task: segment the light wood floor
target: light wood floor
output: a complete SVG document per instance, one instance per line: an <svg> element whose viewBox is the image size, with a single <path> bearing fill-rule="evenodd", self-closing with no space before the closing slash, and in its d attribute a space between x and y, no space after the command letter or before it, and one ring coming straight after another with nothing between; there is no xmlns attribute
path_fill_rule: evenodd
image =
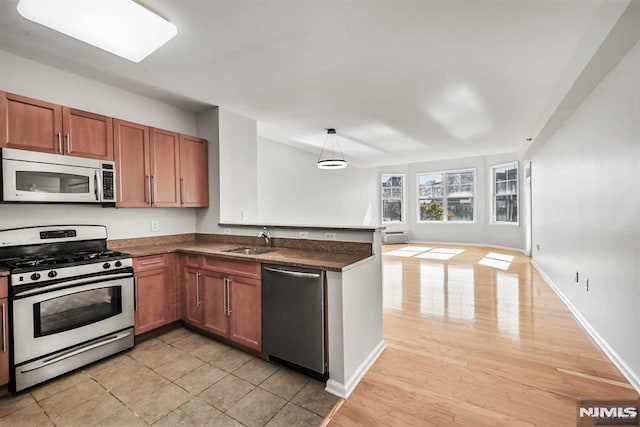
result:
<svg viewBox="0 0 640 427"><path fill-rule="evenodd" d="M433 250L406 257L385 254L383 262L384 302L384 334L387 348L351 396L340 408L331 421L332 426L381 425L424 426L428 425L503 426L529 425L576 426L577 398L638 398L637 394L611 362L580 327L557 296L530 264L530 259L518 253L482 248L432 245ZM384 247L385 253L409 246L420 250L419 245L395 245ZM464 250L456 255L445 253L452 249Z"/></svg>

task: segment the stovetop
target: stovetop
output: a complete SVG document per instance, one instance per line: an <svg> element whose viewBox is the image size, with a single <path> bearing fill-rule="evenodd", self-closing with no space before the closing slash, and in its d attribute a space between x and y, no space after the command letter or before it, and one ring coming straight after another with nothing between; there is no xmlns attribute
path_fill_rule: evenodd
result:
<svg viewBox="0 0 640 427"><path fill-rule="evenodd" d="M13 273L17 272L32 271L65 267L76 265L81 265L103 261L121 259L130 257L130 255L117 251L106 250L102 251L83 251L50 255L34 255L0 260L0 264L9 268Z"/></svg>

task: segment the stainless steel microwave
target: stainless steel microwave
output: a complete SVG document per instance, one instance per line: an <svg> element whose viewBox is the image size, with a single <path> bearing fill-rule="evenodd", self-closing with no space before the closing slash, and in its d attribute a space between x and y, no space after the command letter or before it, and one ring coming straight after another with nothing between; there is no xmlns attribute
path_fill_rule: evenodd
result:
<svg viewBox="0 0 640 427"><path fill-rule="evenodd" d="M115 162L6 148L1 148L1 172L2 184L0 188L1 202L54 203L116 203Z"/></svg>

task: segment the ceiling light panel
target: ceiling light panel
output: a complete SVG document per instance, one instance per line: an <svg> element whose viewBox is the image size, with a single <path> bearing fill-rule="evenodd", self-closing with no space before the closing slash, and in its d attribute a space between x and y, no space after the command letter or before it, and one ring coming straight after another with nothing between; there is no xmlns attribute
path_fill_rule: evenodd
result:
<svg viewBox="0 0 640 427"><path fill-rule="evenodd" d="M131 0L20 0L16 9L23 17L134 62L139 62L170 40L177 34L176 26Z"/></svg>

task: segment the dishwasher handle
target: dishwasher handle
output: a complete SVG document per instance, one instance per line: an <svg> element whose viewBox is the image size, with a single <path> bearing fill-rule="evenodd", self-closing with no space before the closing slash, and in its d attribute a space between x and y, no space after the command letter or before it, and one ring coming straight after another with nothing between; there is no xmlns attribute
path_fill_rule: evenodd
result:
<svg viewBox="0 0 640 427"><path fill-rule="evenodd" d="M301 278L317 279L321 277L321 275L317 273L308 273L295 271L275 269L274 268L264 267L264 270L267 271L294 277Z"/></svg>

